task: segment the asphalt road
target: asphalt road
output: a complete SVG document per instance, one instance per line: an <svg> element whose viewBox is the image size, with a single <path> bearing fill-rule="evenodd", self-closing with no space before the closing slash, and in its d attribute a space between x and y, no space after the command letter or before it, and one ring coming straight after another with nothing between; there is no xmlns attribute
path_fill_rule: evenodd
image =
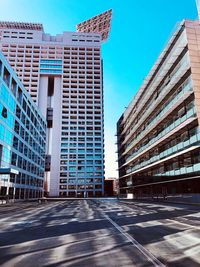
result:
<svg viewBox="0 0 200 267"><path fill-rule="evenodd" d="M114 200L68 200L60 202L51 202L46 204L28 203L23 203L11 205L0 205L0 267L38 267L43 266L58 267L65 266L78 266L97 267L95 266L116 267L121 266L125 267L132 266L147 267L154 266L195 267L200 266L200 207L166 204L129 202Z"/></svg>

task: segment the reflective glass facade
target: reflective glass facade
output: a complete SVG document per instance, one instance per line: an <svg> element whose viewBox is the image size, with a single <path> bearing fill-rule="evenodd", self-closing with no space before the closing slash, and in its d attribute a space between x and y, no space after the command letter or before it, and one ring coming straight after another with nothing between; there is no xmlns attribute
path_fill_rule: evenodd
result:
<svg viewBox="0 0 200 267"><path fill-rule="evenodd" d="M197 45L199 36L198 34L200 27L198 21L184 21L179 26L167 45L131 103L119 120L117 125L118 147L119 179L120 194L132 194L135 198L176 196L182 194L198 195L200 192L200 130L199 126L200 120L199 104L200 96L199 75L200 67L197 63L199 59L199 49Z"/></svg>
<svg viewBox="0 0 200 267"><path fill-rule="evenodd" d="M1 53L0 54L0 195L4 196L8 195L12 198L19 199L24 199L37 197L41 197L43 193L44 173L46 133L46 123L40 112L23 86Z"/></svg>

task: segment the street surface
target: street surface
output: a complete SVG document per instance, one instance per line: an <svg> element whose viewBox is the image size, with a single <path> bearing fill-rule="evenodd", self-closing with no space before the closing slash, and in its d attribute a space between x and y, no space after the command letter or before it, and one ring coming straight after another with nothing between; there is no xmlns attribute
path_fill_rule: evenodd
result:
<svg viewBox="0 0 200 267"><path fill-rule="evenodd" d="M113 199L107 200L84 200L79 199L54 202L49 202L45 204L39 204L34 202L0 205L0 267L38 267L43 266L48 267L81 266L94 267L98 266L115 267L121 266L126 267L132 266L145 267L155 266L194 267L200 266L200 207L188 205L148 203L121 201Z"/></svg>

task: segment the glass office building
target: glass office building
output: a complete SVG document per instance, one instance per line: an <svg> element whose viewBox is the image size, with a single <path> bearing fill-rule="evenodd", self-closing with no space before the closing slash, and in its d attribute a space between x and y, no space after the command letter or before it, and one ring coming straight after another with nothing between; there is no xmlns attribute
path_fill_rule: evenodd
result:
<svg viewBox="0 0 200 267"><path fill-rule="evenodd" d="M119 120L117 125L118 145L119 181L120 193L138 198L151 197L160 197L164 198L169 197L191 197L194 201L200 198L200 129L200 84L199 80L200 70L200 50L199 46L200 40L200 28L199 21L192 21L186 20L180 24L153 67L131 103Z"/></svg>
<svg viewBox="0 0 200 267"><path fill-rule="evenodd" d="M0 196L9 196L10 198L21 199L40 197L43 195L45 155L46 121L41 114L31 97L18 78L2 54L0 52Z"/></svg>

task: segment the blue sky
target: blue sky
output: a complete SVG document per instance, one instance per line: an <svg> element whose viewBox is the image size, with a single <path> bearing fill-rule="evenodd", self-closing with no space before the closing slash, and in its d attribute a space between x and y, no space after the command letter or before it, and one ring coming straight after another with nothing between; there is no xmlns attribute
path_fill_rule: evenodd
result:
<svg viewBox="0 0 200 267"><path fill-rule="evenodd" d="M117 0L34 0L30 1L24 0L0 0L0 20L31 22L41 22L44 26L45 32L52 34L62 33L64 31L74 31L76 24L111 8L113 9L112 27L109 41L103 45L104 71L104 88L105 110L105 145L106 153L105 157L106 163L106 177L117 176L117 162L116 164L117 156L115 152L117 149L115 145L116 122L127 106L135 94L172 33L177 23L184 19L197 19L197 12L195 0L170 0L166 1L162 0L123 0L125 1Z"/></svg>

